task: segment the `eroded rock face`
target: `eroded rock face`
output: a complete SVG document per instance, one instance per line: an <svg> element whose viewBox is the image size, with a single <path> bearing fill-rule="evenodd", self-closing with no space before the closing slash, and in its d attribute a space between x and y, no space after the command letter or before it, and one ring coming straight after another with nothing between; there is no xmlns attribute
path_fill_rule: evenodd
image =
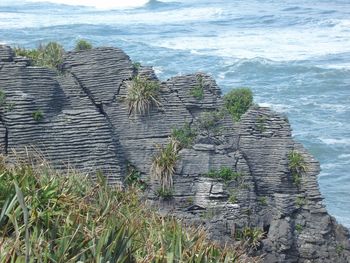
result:
<svg viewBox="0 0 350 263"><path fill-rule="evenodd" d="M174 127L181 128L186 122L194 128L203 112L216 110L222 107L221 91L211 77L201 73L175 77L161 83L160 99L161 107L152 107L148 115L143 116L129 115L128 106L125 100L128 83L138 74L149 79L158 80L150 67L134 68L129 58L122 50L115 48L101 48L85 51L67 53L60 74L50 69L31 67L26 59L16 57L10 47L0 46L0 88L6 96L5 102L0 108L0 153L21 156L34 149L42 154L57 169L75 168L94 176L99 169L106 175L110 183L123 183L126 175L128 162L135 166L149 184L148 199L163 212L177 216L192 224L204 225L212 238L222 243L235 241L243 228L258 229L265 233L253 254L264 255L264 262L350 262L349 232L340 225L327 213L320 194L317 181L320 164L300 145L292 140L290 126L286 118L266 108L254 106L244 115L239 123L233 123L228 115L219 120L219 129L209 133L202 132L196 137L194 145L181 150L174 177L174 195L172 200L165 202L158 200L154 193L159 186L159 182L149 177L152 158L158 151L157 145L166 145ZM294 150L302 153L308 167L299 186L295 185L288 167L288 154ZM209 171L227 166L241 175L235 180L228 182L206 177ZM199 84L204 88L203 99L194 98L190 91Z"/></svg>

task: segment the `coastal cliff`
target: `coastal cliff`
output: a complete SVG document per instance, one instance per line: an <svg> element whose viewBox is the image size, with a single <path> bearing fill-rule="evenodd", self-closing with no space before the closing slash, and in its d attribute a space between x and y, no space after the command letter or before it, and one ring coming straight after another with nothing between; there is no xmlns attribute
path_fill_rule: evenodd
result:
<svg viewBox="0 0 350 263"><path fill-rule="evenodd" d="M301 145L293 140L289 123L285 117L267 108L254 105L235 123L229 115L220 116L212 126L196 134L192 144L179 150L173 180L173 190L170 198L160 198L156 191L160 188L160 182L151 177L152 162L160 147L168 144L174 128L199 127L205 113L214 113L221 109L224 103L220 89L211 77L203 73L174 77L161 83L151 68L135 65L122 50L115 48L102 48L66 53L60 67L60 72L47 68L31 66L29 60L23 57L17 57L10 47L0 45L0 89L4 95L4 101L0 108L0 153L10 156L27 156L30 151L39 152L57 171L72 168L94 176L98 170L103 173L111 184L124 184L131 168L138 172L142 181L147 184L146 195L150 203L158 208L160 213L176 216L188 224L203 225L212 239L221 243L234 242L242 232L260 230L263 235L251 253L255 255L264 255L264 262L350 262L349 232L328 214L322 200L317 181L320 165ZM151 107L145 115L130 114L126 100L128 88L136 76L159 83L160 89L157 107ZM299 177L300 182L296 185L290 166L290 155L293 151L301 154L307 168ZM229 168L237 174L235 180L226 181L209 175L223 167ZM204 90L200 99L191 95L191 91L199 85Z"/></svg>

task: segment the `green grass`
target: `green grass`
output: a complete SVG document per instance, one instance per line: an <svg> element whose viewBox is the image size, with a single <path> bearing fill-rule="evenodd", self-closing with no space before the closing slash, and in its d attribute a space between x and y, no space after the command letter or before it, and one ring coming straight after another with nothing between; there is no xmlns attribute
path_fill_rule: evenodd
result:
<svg viewBox="0 0 350 263"><path fill-rule="evenodd" d="M129 164L128 163L127 171L127 175L124 181L125 184L130 187L136 187L143 191L147 189L148 187L147 183L141 178L141 174L133 165Z"/></svg>
<svg viewBox="0 0 350 263"><path fill-rule="evenodd" d="M216 111L211 111L203 112L196 121L195 125L198 132L201 132L205 134L209 137L218 135L222 132L221 122L224 118L225 116L225 112L221 110L214 110Z"/></svg>
<svg viewBox="0 0 350 263"><path fill-rule="evenodd" d="M208 241L204 231L199 228L186 228L173 218L160 216L155 211L140 200L138 190L131 188L124 190L119 187L106 185L106 181L99 176L97 182L93 183L89 178L75 173L57 174L44 164L36 168L22 163L9 167L0 161L0 262L56 262L60 263L87 262L117 262L121 263L152 262L158 263L177 262L207 263L212 262L256 262L251 259L247 258L242 249L235 247L220 247Z"/></svg>
<svg viewBox="0 0 350 263"><path fill-rule="evenodd" d="M253 95L251 90L247 88L237 88L239 89L234 89L232 90L224 96L224 104L226 108L230 114L233 120L233 121L237 122L240 121L241 117L253 104Z"/></svg>
<svg viewBox="0 0 350 263"><path fill-rule="evenodd" d="M32 113L32 115L33 119L37 122L41 121L44 117L44 115L42 111L40 110L38 110Z"/></svg>
<svg viewBox="0 0 350 263"><path fill-rule="evenodd" d="M297 197L295 202L297 207L300 208L306 204L306 201L304 197Z"/></svg>
<svg viewBox="0 0 350 263"><path fill-rule="evenodd" d="M235 180L237 180L242 177L242 174L234 171L231 168L227 167L222 167L218 170L211 169L213 170L211 170L206 174L204 176L215 179L222 179L225 183Z"/></svg>
<svg viewBox="0 0 350 263"><path fill-rule="evenodd" d="M159 95L160 87L159 83L156 81L151 81L139 76L136 76L128 87L126 101L128 102L128 106L129 116L132 114L137 115L144 115L149 112L152 106L159 106L161 105L158 99Z"/></svg>
<svg viewBox="0 0 350 263"><path fill-rule="evenodd" d="M235 236L237 240L241 240L247 242L251 248L256 249L260 246L260 243L261 241L264 237L266 233L262 230L260 228L246 227L245 227L241 230L237 230L235 234Z"/></svg>
<svg viewBox="0 0 350 263"><path fill-rule="evenodd" d="M267 206L268 204L268 200L266 196L262 197L259 197L258 199L259 203L263 206Z"/></svg>
<svg viewBox="0 0 350 263"><path fill-rule="evenodd" d="M5 95L4 91L0 90L0 107L4 106L6 103L6 93Z"/></svg>
<svg viewBox="0 0 350 263"><path fill-rule="evenodd" d="M304 158L302 154L294 150L288 154L288 165L290 172L292 176L293 183L297 186L300 186L301 182L302 176L307 170L307 166Z"/></svg>
<svg viewBox="0 0 350 263"><path fill-rule="evenodd" d="M300 224L296 224L295 226L295 230L300 234L303 230L303 226Z"/></svg>
<svg viewBox="0 0 350 263"><path fill-rule="evenodd" d="M191 146L192 146L194 140L197 135L195 130L191 128L190 124L189 123L185 123L185 125L181 128L173 128L171 133L171 137L178 141L182 149L183 148L187 148Z"/></svg>
<svg viewBox="0 0 350 263"><path fill-rule="evenodd" d="M194 97L194 98L198 100L202 100L204 97L204 88L203 77L199 75L198 74L197 79L198 84L190 90L190 95Z"/></svg>
<svg viewBox="0 0 350 263"><path fill-rule="evenodd" d="M82 39L78 39L80 40L77 40L75 47L75 51L79 51L88 50L92 49L92 44L86 40Z"/></svg>
<svg viewBox="0 0 350 263"><path fill-rule="evenodd" d="M175 172L175 167L179 157L178 153L179 149L179 145L177 141L171 139L169 143L165 146L158 146L158 151L155 156L153 156L152 164L151 169L151 173L152 177L159 181L161 185L161 188L163 191L173 189L173 176Z"/></svg>
<svg viewBox="0 0 350 263"><path fill-rule="evenodd" d="M29 58L31 61L31 65L36 66L38 66L50 68L57 70L59 70L60 66L61 65L63 61L64 49L59 43L55 42L49 42L48 44L44 45L40 45L37 49L33 49L15 48L14 49L16 56L21 56Z"/></svg>
<svg viewBox="0 0 350 263"><path fill-rule="evenodd" d="M160 188L156 190L155 195L159 198L163 199L164 200L168 200L172 199L173 195L173 193L172 189L166 189Z"/></svg>

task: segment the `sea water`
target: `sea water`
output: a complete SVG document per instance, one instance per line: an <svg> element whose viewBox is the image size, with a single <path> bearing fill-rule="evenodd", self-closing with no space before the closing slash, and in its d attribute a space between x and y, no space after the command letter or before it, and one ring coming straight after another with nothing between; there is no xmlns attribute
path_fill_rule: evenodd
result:
<svg viewBox="0 0 350 263"><path fill-rule="evenodd" d="M95 46L117 46L126 51L132 59L146 65L153 65L158 76L165 80L171 76L199 71L211 74L222 88L224 92L236 87L250 87L255 95L255 101L261 105L268 106L288 116L293 128L293 136L305 146L320 161L322 170L318 180L329 212L345 225L350 228L350 0L237 0L233 1L223 0L212 1L206 0L149 1L143 0L127 1L85 0L50 0L46 2L38 1L0 0L0 42L32 49L41 43L52 41L59 41L68 49L73 48L75 41L81 38L87 39Z"/></svg>

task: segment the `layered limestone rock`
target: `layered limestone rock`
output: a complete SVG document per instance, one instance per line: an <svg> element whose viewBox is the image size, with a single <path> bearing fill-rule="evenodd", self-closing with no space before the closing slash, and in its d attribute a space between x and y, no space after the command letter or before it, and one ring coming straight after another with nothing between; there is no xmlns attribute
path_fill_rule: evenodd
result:
<svg viewBox="0 0 350 263"><path fill-rule="evenodd" d="M160 184L149 176L153 156L159 151L159 145L167 144L173 128L182 128L186 122L192 128L198 127L204 112L215 112L222 107L221 91L210 76L201 73L175 77L160 83L159 106L151 108L145 116L130 114L126 100L127 90L133 78L138 75L152 80L159 81L150 67L134 67L132 62L122 50L115 48L100 48L66 54L60 72L43 68L29 66L28 59L16 57L10 47L0 46L0 90L6 96L0 107L0 153L12 156L24 156L33 150L41 154L57 169L75 168L93 176L101 170L111 183L123 183L127 174L128 163L132 164L140 173L149 186L147 192L148 198L161 212L177 216L189 224L202 225L206 228L211 238L223 243L234 243L236 239L242 238L242 231L247 230L263 234L251 253L264 256L264 262L350 262L349 233L327 213L320 194L317 179L319 164L303 147L292 139L290 126L286 118L266 108L254 106L244 115L239 123L233 123L228 115L221 116L215 124L215 129L199 131L192 146L180 150L175 173L173 198L169 201L160 199L154 195ZM301 179L300 185L295 185L288 164L288 156L294 150L303 155L307 168ZM207 174L212 170L218 170L223 167L228 167L239 174L236 179L228 182L218 179L208 178ZM194 98L190 92L199 85L203 88L203 98Z"/></svg>

